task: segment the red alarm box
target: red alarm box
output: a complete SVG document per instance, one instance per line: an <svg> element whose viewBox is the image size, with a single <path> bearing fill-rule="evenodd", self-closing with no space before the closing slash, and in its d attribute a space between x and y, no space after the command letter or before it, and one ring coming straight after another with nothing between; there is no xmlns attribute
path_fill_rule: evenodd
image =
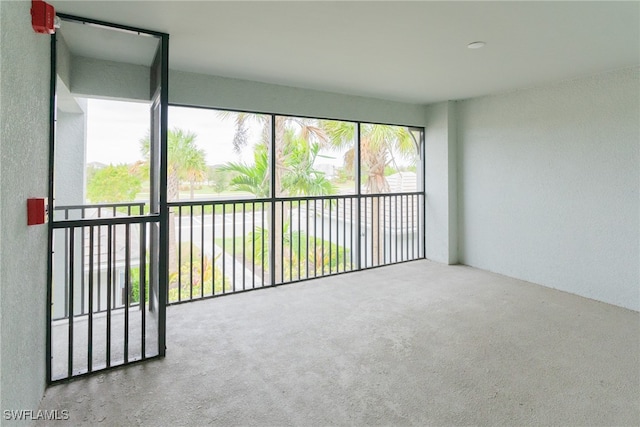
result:
<svg viewBox="0 0 640 427"><path fill-rule="evenodd" d="M28 219L27 224L32 225L43 224L47 222L48 218L48 207L47 198L28 198L27 201L27 215Z"/></svg>
<svg viewBox="0 0 640 427"><path fill-rule="evenodd" d="M32 0L31 17L32 15L32 27L37 33L48 34L55 34L55 26L54 22L55 18L55 10L53 6L41 0Z"/></svg>

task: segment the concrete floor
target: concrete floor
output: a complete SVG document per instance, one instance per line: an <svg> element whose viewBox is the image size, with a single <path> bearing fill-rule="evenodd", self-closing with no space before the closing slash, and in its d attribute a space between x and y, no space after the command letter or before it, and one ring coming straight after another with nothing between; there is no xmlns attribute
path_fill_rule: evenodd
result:
<svg viewBox="0 0 640 427"><path fill-rule="evenodd" d="M164 426L195 425L516 425L640 425L640 317L638 313L468 267L446 266L426 261L420 261L170 307L168 311L168 347L165 359L127 367L48 388L39 409L68 411L73 425Z"/></svg>

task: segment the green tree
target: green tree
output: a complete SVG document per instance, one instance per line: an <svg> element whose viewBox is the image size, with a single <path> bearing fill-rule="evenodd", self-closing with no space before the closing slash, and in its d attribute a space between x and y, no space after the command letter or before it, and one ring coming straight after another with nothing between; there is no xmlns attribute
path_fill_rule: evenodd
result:
<svg viewBox="0 0 640 427"><path fill-rule="evenodd" d="M208 166L207 170L207 176L208 182L215 192L219 194L225 191L229 188L230 182L234 174L225 170L219 165L214 166Z"/></svg>
<svg viewBox="0 0 640 427"><path fill-rule="evenodd" d="M409 159L413 163L419 159L419 143L407 127L361 123L360 147L361 171L363 178L365 192L369 194L385 193L389 191L389 185L386 176L385 169L390 166L396 171L402 170L397 161L398 156L404 159ZM321 126L329 140L328 147L338 149L348 148L345 154L345 167L352 171L355 164L355 148L353 144L355 137L356 127L347 122L333 121L322 121Z"/></svg>
<svg viewBox="0 0 640 427"><path fill-rule="evenodd" d="M397 171L401 170L396 157L407 159L414 163L419 159L419 143L407 127L362 123L360 127L360 144L359 148L361 164L361 177L355 177L363 181L365 193L372 194L386 193L390 190L385 171L390 165ZM338 149L348 148L345 154L345 167L351 170L355 165L356 150L352 143L355 139L356 127L347 122L333 121L322 121L321 126L329 138L329 146ZM371 200L372 226L372 255L373 263L377 265L380 255L379 240L379 198L373 196Z"/></svg>
<svg viewBox="0 0 640 427"><path fill-rule="evenodd" d="M270 178L267 146L263 144L257 144L254 149L254 163L250 164L234 162L230 162L220 167L220 170L235 173L235 176L229 182L231 188L237 191L244 191L252 194L259 198L269 197L270 189Z"/></svg>
<svg viewBox="0 0 640 427"><path fill-rule="evenodd" d="M190 184L190 197L193 198L193 192L195 181L206 179L207 170L204 150L197 147L196 143L197 135L193 132L189 131L185 131L179 128L175 128L168 131L167 138L167 148L168 152L167 159L168 163L167 178L167 196L169 201L176 201L180 199L179 192L181 180L187 180ZM149 134L140 141L142 153L148 163L150 152L150 143Z"/></svg>
<svg viewBox="0 0 640 427"><path fill-rule="evenodd" d="M131 173L130 166L123 164L118 165L110 165L92 172L87 184L87 197L92 203L133 201L138 193L141 189L142 184L138 174Z"/></svg>
<svg viewBox="0 0 640 427"><path fill-rule="evenodd" d="M314 164L320 149L320 144L317 142L310 142L302 136L298 135L291 129L287 129L283 137L283 165L282 186L288 190L289 195L295 196L300 195L312 195L314 196L336 194L336 188L326 177L324 173L315 169Z"/></svg>
<svg viewBox="0 0 640 427"><path fill-rule="evenodd" d="M305 119L281 117L276 117L276 167L274 183L278 196L311 195L327 195L336 193L335 187L325 176L323 172L314 169L314 163L320 149L319 141L324 138L322 131L314 125L314 121ZM270 122L264 121L263 126L263 142L254 146L254 164L229 162L224 166L224 170L231 171L237 175L229 182L234 190L250 192L257 197L268 197L270 193L271 174L269 164L269 156ZM247 141L241 141L247 134L245 127L249 116L241 114L236 119L237 130L234 140L234 147L237 151ZM275 247L274 262L277 283L282 281L282 255L286 242L277 239ZM287 218L287 206L278 202L275 206L275 218ZM283 236L282 221L275 220L274 236ZM271 223L271 210L267 222Z"/></svg>
<svg viewBox="0 0 640 427"><path fill-rule="evenodd" d="M168 164L167 171L167 197L169 201L179 201L180 180L188 180L190 184L190 195L193 199L193 193L194 181L205 178L206 174L205 152L197 147L196 142L197 135L192 132L176 128L167 131L167 160ZM177 271L177 254L175 220L175 214L172 209L169 214L169 269L170 273ZM147 163L149 163L150 153L150 138L148 133L140 142L141 151Z"/></svg>

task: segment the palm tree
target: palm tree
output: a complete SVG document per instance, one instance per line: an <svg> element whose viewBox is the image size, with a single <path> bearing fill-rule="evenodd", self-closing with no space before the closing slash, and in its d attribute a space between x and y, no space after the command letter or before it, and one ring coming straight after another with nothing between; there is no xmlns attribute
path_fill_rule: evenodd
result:
<svg viewBox="0 0 640 427"><path fill-rule="evenodd" d="M366 176L364 183L364 193L371 194L387 193L390 189L385 174L385 168L392 163L398 169L397 156L416 162L419 154L419 143L407 127L363 123L360 127L360 145L359 150L361 165L361 175ZM352 123L337 121L323 121L320 126L329 137L329 146L338 149L347 149L345 156L345 167L352 172L357 160L355 157L357 152L354 144L357 128ZM372 263L375 265L379 263L380 254L379 241L380 226L379 209L379 197L372 197L371 207L372 219L371 225L372 229ZM362 177L356 177L358 181Z"/></svg>
<svg viewBox="0 0 640 427"><path fill-rule="evenodd" d="M236 175L231 179L229 183L232 188L238 191L248 192L259 198L264 198L269 197L270 189L270 181L268 155L268 150L266 146L262 144L258 144L254 149L254 165L243 163L229 162L219 167L219 171L232 172Z"/></svg>
<svg viewBox="0 0 640 427"><path fill-rule="evenodd" d="M178 201L180 184L181 180L188 180L190 183L190 195L193 199L193 189L195 181L204 179L206 175L207 170L204 150L197 147L196 143L197 135L193 132L187 131L177 128L175 128L167 132L167 146L168 152L167 159L168 163L167 180L167 195L168 201ZM147 162L149 161L150 149L150 143L149 134L146 137L140 140L141 150L144 157Z"/></svg>
<svg viewBox="0 0 640 427"><path fill-rule="evenodd" d="M179 201L180 180L190 180L190 195L193 199L193 190L195 181L203 179L206 174L205 152L196 145L197 134L176 128L167 131L167 160L168 164L167 177L167 201ZM175 272L178 268L177 264L175 226L175 213L170 209L169 216L169 273ZM148 133L140 142L141 151L147 163L149 162L150 152L150 138Z"/></svg>
<svg viewBox="0 0 640 427"><path fill-rule="evenodd" d="M326 178L323 172L314 169L314 164L320 149L320 144L317 142L311 142L301 136L295 134L294 130L287 129L284 134L282 151L283 159L283 164L282 187L287 189L289 195L293 196L300 195L310 195L317 196L335 194L336 190L335 186Z"/></svg>
<svg viewBox="0 0 640 427"><path fill-rule="evenodd" d="M260 154L260 164L256 159L256 165L260 167L259 175L263 184L259 191L260 197L269 196L270 173L268 152L271 143L275 144L275 170L273 183L276 196L281 197L292 195L292 191L298 191L300 187L289 188L283 174L293 169L288 157L292 133L286 136L288 131L294 131L303 142L323 144L328 140L325 133L318 125L318 120L286 116L275 116L275 141L271 141L271 116L247 113L220 112L220 117L229 120L234 120L236 128L233 141L234 149L238 153L248 142L248 126L253 122L262 127L262 142L257 146L262 146ZM282 282L282 244L275 244L274 262L276 282ZM284 203L275 203L275 218L282 218L286 215ZM283 231L281 221L276 221L272 236L281 236ZM250 182L256 185L256 181L247 180L249 175L245 174L245 178L242 183L244 191L249 191L258 196L258 193L250 190L244 186ZM320 184L320 189L329 189L326 184L322 182L318 171L316 185ZM239 185L242 178L238 178L235 185L232 179L231 184L240 189ZM259 171L255 170L250 172L254 174ZM236 172L244 173L236 168ZM269 224L272 219L269 215ZM239 163L234 166L241 166Z"/></svg>

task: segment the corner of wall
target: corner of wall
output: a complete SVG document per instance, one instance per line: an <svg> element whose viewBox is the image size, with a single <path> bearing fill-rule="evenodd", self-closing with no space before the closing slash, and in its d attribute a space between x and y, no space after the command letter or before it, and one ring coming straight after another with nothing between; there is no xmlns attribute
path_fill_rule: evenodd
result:
<svg viewBox="0 0 640 427"><path fill-rule="evenodd" d="M447 134L448 140L448 175L449 205L449 264L456 264L459 262L458 239L458 200L457 157L458 153L457 144L457 118L456 101L448 101L447 106L448 130Z"/></svg>
<svg viewBox="0 0 640 427"><path fill-rule="evenodd" d="M447 101L427 106L425 110L425 168L426 218L425 234L426 244L426 257L434 261L449 264L454 264L458 263L457 186L457 141L455 105L455 101Z"/></svg>
<svg viewBox="0 0 640 427"><path fill-rule="evenodd" d="M2 360L0 375L0 410L36 410L42 397L46 383L46 352L47 226L26 226L26 197L46 197L48 192L49 123L50 37L34 33L30 23L30 2L0 1L0 90L2 94L0 101L0 227L2 234L0 242L0 327L1 337L0 356ZM12 423L3 419L3 425Z"/></svg>

